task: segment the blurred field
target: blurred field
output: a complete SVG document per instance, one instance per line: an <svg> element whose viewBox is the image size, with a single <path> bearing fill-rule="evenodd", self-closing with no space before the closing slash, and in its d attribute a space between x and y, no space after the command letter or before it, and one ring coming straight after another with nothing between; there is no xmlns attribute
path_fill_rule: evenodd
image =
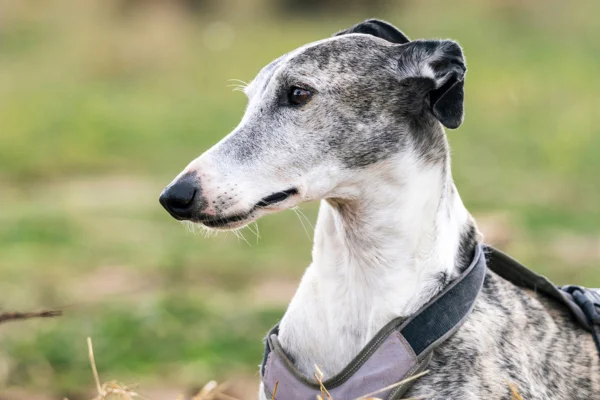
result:
<svg viewBox="0 0 600 400"><path fill-rule="evenodd" d="M278 13L266 7L268 0L224 2L192 15L173 1L0 0L0 309L11 310L66 307L62 318L7 324L0 326L0 399L84 399L93 383L87 361L86 336L93 337L98 369L103 378L139 383L152 399L176 398L177 393L198 388L209 379L234 377L240 382L255 382L262 351L261 337L280 317L310 257L311 240L292 211L259 220L261 240L246 229L247 243L230 234L207 239L189 232L160 209L157 199L162 188L187 164L235 126L243 113L246 98L229 87L231 78L250 81L263 64L302 44L322 38L370 16L388 19L412 37L451 37L461 42L467 56L466 123L457 131L450 131L454 175L465 204L474 212L488 238L533 268L562 283L573 282L600 287L600 45L599 2L522 1L406 1L373 15L357 9L344 14L329 12L314 16ZM302 207L309 219L314 222L317 204ZM238 388L238 395L253 398L255 387ZM125 11L120 3L134 4Z"/></svg>

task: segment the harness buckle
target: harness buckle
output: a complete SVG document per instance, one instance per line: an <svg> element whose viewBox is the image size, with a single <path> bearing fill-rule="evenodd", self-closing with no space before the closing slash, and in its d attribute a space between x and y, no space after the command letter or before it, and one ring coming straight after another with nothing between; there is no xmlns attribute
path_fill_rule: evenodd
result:
<svg viewBox="0 0 600 400"><path fill-rule="evenodd" d="M600 291L597 291L574 285L567 286L563 286L561 289L569 294L573 297L573 301L579 306L592 325L600 325Z"/></svg>

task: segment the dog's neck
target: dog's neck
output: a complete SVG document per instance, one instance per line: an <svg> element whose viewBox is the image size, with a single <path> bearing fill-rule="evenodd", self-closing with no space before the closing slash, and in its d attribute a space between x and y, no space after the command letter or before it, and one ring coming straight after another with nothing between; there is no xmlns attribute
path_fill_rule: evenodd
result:
<svg viewBox="0 0 600 400"><path fill-rule="evenodd" d="M319 364L328 376L339 372L382 327L393 318L413 314L456 276L461 266L470 260L475 244L476 229L452 182L448 160L432 163L414 161L391 165L367 171L363 182L353 186L356 200L328 200L322 202L316 227L313 260L281 324L280 341L302 371L312 376L315 364Z"/></svg>

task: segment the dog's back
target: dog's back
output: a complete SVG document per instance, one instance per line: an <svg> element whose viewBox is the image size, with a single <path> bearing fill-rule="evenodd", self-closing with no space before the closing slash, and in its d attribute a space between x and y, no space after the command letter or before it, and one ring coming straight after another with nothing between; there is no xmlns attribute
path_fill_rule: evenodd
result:
<svg viewBox="0 0 600 400"><path fill-rule="evenodd" d="M488 270L482 291L468 320L457 333L435 351L429 367L430 373L419 380L405 396L410 397L426 396L430 399L518 399L513 390L525 399L600 399L600 364L591 335L577 324L563 306L544 296L518 287Z"/></svg>

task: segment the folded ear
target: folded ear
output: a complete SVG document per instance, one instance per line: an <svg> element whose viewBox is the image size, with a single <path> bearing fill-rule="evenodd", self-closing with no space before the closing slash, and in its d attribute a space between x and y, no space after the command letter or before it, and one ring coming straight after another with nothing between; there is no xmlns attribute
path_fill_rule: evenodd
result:
<svg viewBox="0 0 600 400"><path fill-rule="evenodd" d="M368 34L373 36L378 37L393 43L400 44L411 42L406 35L395 27L387 22L375 19L370 19L353 26L345 30L339 32L334 35L337 36L354 33Z"/></svg>
<svg viewBox="0 0 600 400"><path fill-rule="evenodd" d="M399 61L399 70L402 78L420 78L431 81L432 85L420 85L428 89L424 96L425 105L440 122L446 127L452 129L458 128L462 123L464 115L464 82L466 71L466 65L462 50L456 42L449 40L429 40L425 41L417 40L405 46L399 46L401 53Z"/></svg>

